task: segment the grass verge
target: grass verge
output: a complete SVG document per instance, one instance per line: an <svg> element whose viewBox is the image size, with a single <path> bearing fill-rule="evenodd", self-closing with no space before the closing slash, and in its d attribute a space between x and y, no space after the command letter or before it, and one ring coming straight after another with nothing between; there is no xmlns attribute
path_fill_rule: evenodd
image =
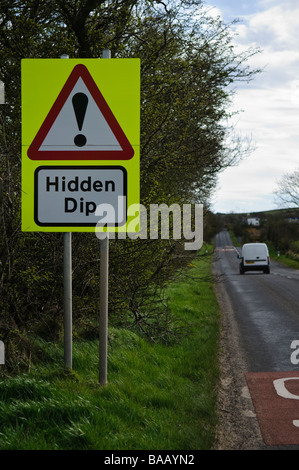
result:
<svg viewBox="0 0 299 470"><path fill-rule="evenodd" d="M299 269L299 261L289 256L288 254L282 253L276 250L275 249L271 244L272 243L268 243L268 245L270 256L271 259L277 261L286 266L295 269Z"/></svg>
<svg viewBox="0 0 299 470"><path fill-rule="evenodd" d="M218 371L219 310L211 278L211 258L198 256L181 280L174 283L168 288L169 304L172 314L185 326L187 333L177 344L166 345L150 343L133 331L109 328L108 386L102 387L98 386L98 341L75 340L73 346L73 372L64 371L62 345L43 343L45 361L38 364L33 364L30 373L12 377L2 375L0 382L0 449L41 450L209 450L213 444L215 427L217 422L216 410Z"/></svg>

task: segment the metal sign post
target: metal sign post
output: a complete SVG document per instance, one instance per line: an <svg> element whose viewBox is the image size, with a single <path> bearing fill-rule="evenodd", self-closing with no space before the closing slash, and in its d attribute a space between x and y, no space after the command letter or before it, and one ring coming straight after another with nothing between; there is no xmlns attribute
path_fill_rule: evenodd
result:
<svg viewBox="0 0 299 470"><path fill-rule="evenodd" d="M99 381L100 385L107 385L107 374L108 340L108 288L109 266L109 235L107 232L107 235L104 239L100 240L100 301L99 324Z"/></svg>
<svg viewBox="0 0 299 470"><path fill-rule="evenodd" d="M68 233L64 233L64 256L63 260L64 268L64 363L67 368L72 368L72 253L71 232L66 232Z"/></svg>
<svg viewBox="0 0 299 470"><path fill-rule="evenodd" d="M63 250L64 281L64 363L65 367L72 369L72 237L71 232L68 232L63 235L64 252ZM62 55L61 58L63 59L67 59L70 57L67 55Z"/></svg>
<svg viewBox="0 0 299 470"><path fill-rule="evenodd" d="M107 369L108 347L108 295L109 287L108 289L109 266L109 236L108 232L100 242L100 301L99 324L99 384L103 386L107 384ZM111 50L104 50L102 53L102 58L111 59Z"/></svg>
<svg viewBox="0 0 299 470"><path fill-rule="evenodd" d="M72 305L73 301L72 297L72 236L71 232L67 232L63 234L63 315L64 337L64 365L70 370L73 366L72 329ZM66 54L59 57L62 59L67 59L70 57Z"/></svg>

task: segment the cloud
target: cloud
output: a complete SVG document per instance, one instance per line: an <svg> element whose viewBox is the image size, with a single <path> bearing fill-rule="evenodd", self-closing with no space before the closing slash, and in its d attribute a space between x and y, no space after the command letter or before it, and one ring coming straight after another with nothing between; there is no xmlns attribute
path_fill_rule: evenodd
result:
<svg viewBox="0 0 299 470"><path fill-rule="evenodd" d="M206 4L202 4L199 9L198 11L198 15L200 19L201 18L203 14L209 17L216 19L221 18L219 19L223 19L222 11L218 8L212 5ZM195 17L196 19L196 14Z"/></svg>
<svg viewBox="0 0 299 470"><path fill-rule="evenodd" d="M299 7L290 9L285 5L276 6L260 13L253 15L249 20L249 32L250 36L261 37L263 41L270 42L279 49L284 49L286 45L289 48L292 44L295 48L298 44L297 34L299 21L298 22L299 11Z"/></svg>
<svg viewBox="0 0 299 470"><path fill-rule="evenodd" d="M291 2L285 2L281 5L275 6L269 9L250 15L244 16L242 22L236 25L234 29L238 36L236 39L236 45L239 47L251 45L252 46L260 46L271 60L270 64L277 65L282 58L284 64L298 60L298 38L299 16L299 7L298 2L295 8L290 6Z"/></svg>

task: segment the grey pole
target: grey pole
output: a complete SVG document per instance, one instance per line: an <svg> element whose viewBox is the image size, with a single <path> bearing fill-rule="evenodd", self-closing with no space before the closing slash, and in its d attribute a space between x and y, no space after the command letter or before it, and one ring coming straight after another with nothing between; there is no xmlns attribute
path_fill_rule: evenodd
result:
<svg viewBox="0 0 299 470"><path fill-rule="evenodd" d="M99 385L107 385L107 373L108 339L108 288L109 266L109 234L107 233L100 241L100 301L99 324ZM111 50L102 50L102 58L111 58Z"/></svg>
<svg viewBox="0 0 299 470"><path fill-rule="evenodd" d="M0 79L0 104L5 104L5 85Z"/></svg>
<svg viewBox="0 0 299 470"><path fill-rule="evenodd" d="M72 247L71 232L66 232L68 233L64 233L64 359L65 367L72 369Z"/></svg>
<svg viewBox="0 0 299 470"><path fill-rule="evenodd" d="M109 240L108 235L104 239L100 240L100 304L99 327L99 381L100 385L107 385L107 359L108 337L108 287L109 265Z"/></svg>
<svg viewBox="0 0 299 470"><path fill-rule="evenodd" d="M64 269L64 361L65 367L72 369L72 236L71 232L66 232L63 239L64 247L63 259ZM67 59L70 57L65 54L61 56L61 59Z"/></svg>
<svg viewBox="0 0 299 470"><path fill-rule="evenodd" d="M102 51L102 58L109 59L111 58L111 51L108 49L106 49Z"/></svg>

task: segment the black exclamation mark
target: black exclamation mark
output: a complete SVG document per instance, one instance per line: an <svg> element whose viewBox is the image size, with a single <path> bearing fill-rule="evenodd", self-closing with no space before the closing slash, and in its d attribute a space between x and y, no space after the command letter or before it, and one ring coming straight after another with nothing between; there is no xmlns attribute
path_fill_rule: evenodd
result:
<svg viewBox="0 0 299 470"><path fill-rule="evenodd" d="M82 128L88 103L88 96L83 93L79 92L74 95L72 99L73 106L78 126L78 127L81 132ZM86 137L82 134L77 134L74 139L75 146L82 147L86 144L87 140Z"/></svg>

